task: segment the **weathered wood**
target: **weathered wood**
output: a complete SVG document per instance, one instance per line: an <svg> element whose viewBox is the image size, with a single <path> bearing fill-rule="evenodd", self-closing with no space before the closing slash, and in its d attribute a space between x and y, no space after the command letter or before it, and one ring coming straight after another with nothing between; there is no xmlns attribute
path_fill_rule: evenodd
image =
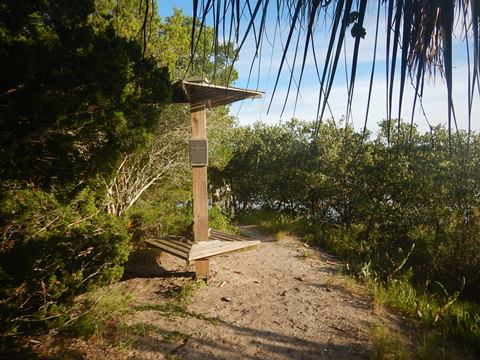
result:
<svg viewBox="0 0 480 360"><path fill-rule="evenodd" d="M210 241L206 242L201 242L194 245L192 247L189 254L189 259L190 261L222 254L242 249L245 249L259 245L262 242L258 241L234 241L230 242L214 241Z"/></svg>
<svg viewBox="0 0 480 360"><path fill-rule="evenodd" d="M206 109L205 104L201 103L191 104L191 115L192 135L192 139L207 139L206 126L206 115L205 111Z"/></svg>
<svg viewBox="0 0 480 360"><path fill-rule="evenodd" d="M192 167L193 193L194 226L194 237L195 241L208 241L208 203L207 180L207 169L206 165L201 167ZM197 104L199 103L191 105L192 140L202 139L206 139L206 123L205 104Z"/></svg>
<svg viewBox="0 0 480 360"><path fill-rule="evenodd" d="M208 108L211 108L250 98L253 99L257 99L262 97L263 93L259 91L231 87L227 87L216 85L209 83L207 79L203 78L191 78L180 81L173 85L173 94L172 101L175 103L188 103L192 104L207 103Z"/></svg>
<svg viewBox="0 0 480 360"><path fill-rule="evenodd" d="M226 233L213 229L211 229L209 239L211 240L215 240L236 241L250 241L254 239L252 239L242 236L234 234L230 234Z"/></svg>
<svg viewBox="0 0 480 360"><path fill-rule="evenodd" d="M195 144L202 145L201 149L208 149L206 126L206 116L205 111L206 107L211 108L247 98L258 98L262 96L261 92L243 89L218 86L210 83L204 78L191 78L180 81L173 86L173 102L190 104L192 132L192 140L190 149L192 169L193 206L194 218L193 230L195 243L188 254L191 261L192 249L194 255L197 250L195 269L198 277L209 278L209 255L201 256L197 254L218 254L240 248L245 248L247 243L240 245L239 239L221 234L216 234L220 244L216 243L204 244L198 247L209 240L208 215L207 167L202 165L208 163L207 156L195 148ZM156 243L179 252L181 244ZM253 242L248 242L251 247ZM194 140L205 140L196 142ZM230 242L228 247L226 241ZM236 240L237 244L232 245Z"/></svg>
<svg viewBox="0 0 480 360"><path fill-rule="evenodd" d="M222 234L218 234L214 232L210 231L210 234L209 239L212 240L232 241L236 241L237 240L227 235Z"/></svg>
<svg viewBox="0 0 480 360"><path fill-rule="evenodd" d="M164 242L160 242L153 239L148 239L144 241L146 242L146 243L155 247L159 248L164 251L188 261L189 259L189 251L180 250L174 247L169 244Z"/></svg>
<svg viewBox="0 0 480 360"><path fill-rule="evenodd" d="M207 165L200 167L192 167L193 210L194 212L194 238L195 242L208 241L208 204L207 181ZM203 140L207 141L206 124L205 102L200 102L196 103L191 103L191 114L192 140ZM197 277L208 279L210 275L209 259L200 259L195 262L195 272ZM190 252L188 260L190 261Z"/></svg>
<svg viewBox="0 0 480 360"><path fill-rule="evenodd" d="M198 168L192 168L193 188L193 199L194 221L194 239L196 242L201 241L208 241L208 205L207 182L207 167L200 167Z"/></svg>
<svg viewBox="0 0 480 360"><path fill-rule="evenodd" d="M193 244L194 243L185 243L181 241L177 240L162 240L160 239L155 241L159 242L158 243L167 245L179 250L189 252Z"/></svg>
<svg viewBox="0 0 480 360"><path fill-rule="evenodd" d="M192 242L192 241L182 237L170 236L154 239L144 240L150 245L159 248L173 255L177 256L186 260L191 261L205 257L209 257L258 245L261 241L253 241L247 238L237 235L224 233L217 230L212 229L208 241Z"/></svg>
<svg viewBox="0 0 480 360"><path fill-rule="evenodd" d="M201 279L209 280L210 278L210 273L209 260L208 258L204 258L202 259L197 259L195 262L195 272L196 278Z"/></svg>

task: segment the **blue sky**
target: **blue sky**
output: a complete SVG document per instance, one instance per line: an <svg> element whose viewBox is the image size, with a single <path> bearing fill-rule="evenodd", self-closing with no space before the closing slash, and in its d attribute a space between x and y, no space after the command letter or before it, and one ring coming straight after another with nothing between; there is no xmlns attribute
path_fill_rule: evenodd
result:
<svg viewBox="0 0 480 360"><path fill-rule="evenodd" d="M255 50L253 37L248 38L240 53L240 58L235 66L239 73L239 78L234 85L240 87L257 88L265 92L264 99L241 102L231 105L231 113L238 117L240 124L251 124L259 120L272 124L287 120L294 116L306 120L314 120L317 112L319 85L312 55L308 57L300 89L296 109L294 106L297 88L293 85L283 112L290 75L288 68L283 71L274 97L271 99L282 51L281 42L285 42L288 32L287 23L280 25L285 27L276 38L273 48L265 41L261 51L262 62L256 61L250 83L246 82ZM376 9L370 8L364 23L367 34L360 47L359 61L351 118L356 129L362 129L364 120L373 53ZM423 103L426 119L418 104L414 115L415 121L424 132L428 129L427 120L433 125L447 123L447 97L443 79L438 76L426 81ZM461 40L461 29L456 29L454 34L456 38L454 45L453 97L459 128L466 129L468 116L467 95L467 65L465 47ZM377 52L377 61L368 124L369 129L375 130L377 122L386 117L385 64L385 28L381 24ZM347 92L345 66L350 74L350 60L353 49L353 38L348 35L346 45L346 58L342 55L337 72L337 77L332 89L329 102L334 117L338 120L346 114ZM159 2L159 11L162 18L172 13L173 6L183 9L185 14L191 15L193 6L191 1L168 0ZM414 90L407 79L401 115L403 119L410 121ZM317 53L322 54L328 43L328 32L320 28L315 34L315 45ZM472 127L476 130L480 129L480 104L480 97L477 91L474 98L474 105L472 115ZM272 42L275 23L273 12L265 25ZM396 117L398 112L397 99L394 95L393 111L392 116ZM287 61L291 66L294 60L294 50L289 52ZM298 82L300 66L296 66L297 70L293 80ZM321 55L319 58L320 66L323 59ZM267 114L270 99L272 104ZM396 73L397 80L400 72Z"/></svg>

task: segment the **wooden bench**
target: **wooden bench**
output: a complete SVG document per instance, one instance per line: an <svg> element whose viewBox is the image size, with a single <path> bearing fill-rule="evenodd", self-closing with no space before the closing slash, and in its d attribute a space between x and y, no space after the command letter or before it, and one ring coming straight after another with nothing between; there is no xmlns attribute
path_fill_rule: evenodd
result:
<svg viewBox="0 0 480 360"><path fill-rule="evenodd" d="M208 241L203 241L195 242L185 237L173 236L168 236L156 239L148 239L144 241L149 245L158 248L166 252L190 262L191 261L203 259L222 254L234 251L258 246L261 242L257 240L252 240L242 236L224 233L217 230L211 229Z"/></svg>

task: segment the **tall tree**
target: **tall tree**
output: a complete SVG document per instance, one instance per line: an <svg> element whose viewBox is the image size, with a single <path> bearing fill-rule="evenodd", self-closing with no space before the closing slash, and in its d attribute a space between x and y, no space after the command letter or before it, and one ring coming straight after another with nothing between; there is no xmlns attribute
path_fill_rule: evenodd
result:
<svg viewBox="0 0 480 360"><path fill-rule="evenodd" d="M158 119L153 139L142 148L133 151L125 151L112 179L107 181L107 192L109 196L108 208L111 213L121 215L133 205L147 189L160 182L167 176L184 177L187 169L186 146L190 125L186 106L171 106L158 107ZM219 44L224 52L222 58L217 59L217 65L213 61L211 50L213 42L213 31L210 27L203 30L205 41L200 45L191 64L190 51L190 32L193 19L183 14L181 10L175 9L173 15L161 20L155 12L148 18L147 27L149 32L146 53L154 58L158 65L168 68L172 83L194 74L206 77L220 84L237 79L236 69L231 68L233 54L233 44ZM142 12L138 12L136 1L129 1L118 4L113 1L102 1L93 21L102 27L109 15L116 12L117 32L134 41L139 32L132 31L141 27L143 19ZM232 124L224 107L208 113L208 126L214 129L210 147L214 152L210 158L218 164L219 154L225 147L225 135ZM214 136L220 133L224 136Z"/></svg>
<svg viewBox="0 0 480 360"><path fill-rule="evenodd" d="M2 1L0 20L0 56L2 63L0 67L0 179L5 180L13 179L32 182L37 185L49 187L53 184L74 184L85 183L99 174L107 175L112 172L121 152L131 150L146 141L157 120L152 102L167 102L169 97L169 80L167 71L157 64L152 57L145 56L138 42L118 35L115 30L113 18L107 19L104 27L95 26L91 19L95 9L93 0L73 4L60 0L38 0L28 2Z"/></svg>
<svg viewBox="0 0 480 360"><path fill-rule="evenodd" d="M2 285L0 292L0 350L10 335L44 327L49 320L54 325L66 320L65 306L77 294L121 277L123 264L128 256L131 235L124 220L106 213L99 179L111 179L123 154L143 148L150 142L158 120L159 103L170 101L170 80L167 71L145 49L140 40L122 36L115 28L115 17L108 14L96 23L95 0L72 2L61 0L36 0L28 1L0 0L0 281Z"/></svg>

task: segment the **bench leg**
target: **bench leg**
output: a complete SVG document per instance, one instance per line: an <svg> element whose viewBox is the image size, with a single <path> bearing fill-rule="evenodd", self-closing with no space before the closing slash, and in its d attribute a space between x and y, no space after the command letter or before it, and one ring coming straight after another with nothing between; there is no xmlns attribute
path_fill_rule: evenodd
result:
<svg viewBox="0 0 480 360"><path fill-rule="evenodd" d="M206 259L199 259L195 260L195 270L196 278L199 279L209 280L210 276L209 258L204 258Z"/></svg>

